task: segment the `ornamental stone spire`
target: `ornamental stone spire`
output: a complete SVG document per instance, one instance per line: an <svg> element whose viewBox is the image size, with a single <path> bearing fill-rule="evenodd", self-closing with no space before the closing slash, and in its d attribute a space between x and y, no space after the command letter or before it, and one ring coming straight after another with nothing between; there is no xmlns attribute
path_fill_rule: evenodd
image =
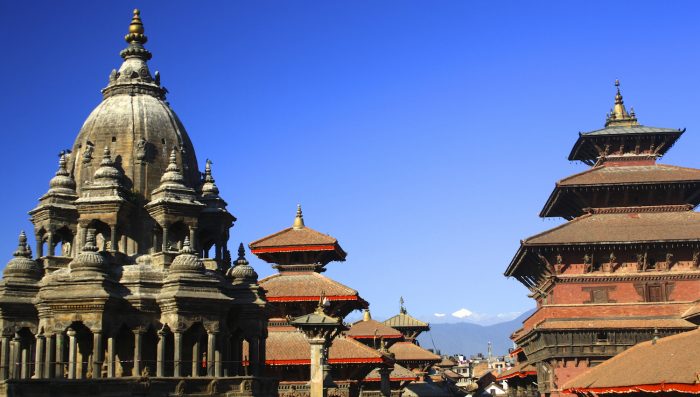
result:
<svg viewBox="0 0 700 397"><path fill-rule="evenodd" d="M240 243L238 250L238 257L233 266L229 271L229 276L233 278L233 282L237 284L240 283L245 283L252 284L256 283L258 279L258 275L249 263L245 257L245 249L243 243Z"/></svg>
<svg viewBox="0 0 700 397"><path fill-rule="evenodd" d="M211 166L212 162L207 158L205 166L205 170L203 182L201 190L203 197L215 197L219 195L219 190L212 175Z"/></svg>
<svg viewBox="0 0 700 397"><path fill-rule="evenodd" d="M27 242L26 232L22 231L19 236L18 246L17 250L13 253L13 258L7 263L3 274L4 278L23 279L37 280L41 277L41 273L37 263L31 259L32 254Z"/></svg>

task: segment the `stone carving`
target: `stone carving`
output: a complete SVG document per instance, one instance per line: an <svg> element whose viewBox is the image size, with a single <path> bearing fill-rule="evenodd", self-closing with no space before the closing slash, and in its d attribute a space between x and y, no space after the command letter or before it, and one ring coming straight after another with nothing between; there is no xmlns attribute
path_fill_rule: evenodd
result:
<svg viewBox="0 0 700 397"><path fill-rule="evenodd" d="M94 149L94 145L89 141L87 141L85 147L83 151L82 162L85 163L89 163L91 162L93 157L92 157Z"/></svg>
<svg viewBox="0 0 700 397"><path fill-rule="evenodd" d="M147 149L148 143L142 136L136 144L136 149L135 147L136 154L136 158L139 162L144 163L147 159Z"/></svg>
<svg viewBox="0 0 700 397"><path fill-rule="evenodd" d="M700 260L700 250L695 250L694 252L693 250L692 263L692 267L696 269L698 268Z"/></svg>
<svg viewBox="0 0 700 397"><path fill-rule="evenodd" d="M186 384L185 380L181 380L176 386L173 394L177 396L181 396L185 395L186 391Z"/></svg>

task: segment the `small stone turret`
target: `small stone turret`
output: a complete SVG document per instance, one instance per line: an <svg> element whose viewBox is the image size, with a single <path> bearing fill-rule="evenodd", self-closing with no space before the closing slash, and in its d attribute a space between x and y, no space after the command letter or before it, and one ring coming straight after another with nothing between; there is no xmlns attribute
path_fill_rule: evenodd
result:
<svg viewBox="0 0 700 397"><path fill-rule="evenodd" d="M103 255L98 252L98 248L96 244L95 230L89 229L86 234L86 240L81 252L70 264L69 266L71 274L76 275L88 275L93 276L99 274L106 274L108 269L106 267L106 261Z"/></svg>
<svg viewBox="0 0 700 397"><path fill-rule="evenodd" d="M169 271L171 274L182 273L203 273L204 267L202 263L190 246L190 242L188 237L185 237L182 247L177 257L175 258L170 266Z"/></svg>
<svg viewBox="0 0 700 397"><path fill-rule="evenodd" d="M36 281L41 278L42 273L36 261L31 259L32 254L27 242L26 232L22 231L19 236L19 242L17 250L13 253L13 257L7 264L3 273L3 278L6 279Z"/></svg>
<svg viewBox="0 0 700 397"><path fill-rule="evenodd" d="M258 280L258 275L245 257L245 250L242 242L238 250L238 257L233 266L227 273L228 276L232 278L234 284L255 284Z"/></svg>

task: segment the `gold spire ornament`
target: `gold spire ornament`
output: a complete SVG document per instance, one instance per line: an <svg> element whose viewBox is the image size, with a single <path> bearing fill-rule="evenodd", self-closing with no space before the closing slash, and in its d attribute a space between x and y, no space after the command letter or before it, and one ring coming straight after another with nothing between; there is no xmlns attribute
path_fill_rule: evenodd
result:
<svg viewBox="0 0 700 397"><path fill-rule="evenodd" d="M301 229L305 227L301 206L299 203L297 206L297 210L295 219L293 225L293 229Z"/></svg>
<svg viewBox="0 0 700 397"><path fill-rule="evenodd" d="M639 125L634 111L628 113L624 105L623 98L620 91L620 84L619 80L615 80L616 93L615 98L614 107L607 116L606 119L605 127L627 127Z"/></svg>
<svg viewBox="0 0 700 397"><path fill-rule="evenodd" d="M142 21L140 17L140 10L134 9L132 18L131 22L129 26L129 33L125 37L125 41L130 44L134 43L143 44L147 43L147 38L144 33L145 31Z"/></svg>

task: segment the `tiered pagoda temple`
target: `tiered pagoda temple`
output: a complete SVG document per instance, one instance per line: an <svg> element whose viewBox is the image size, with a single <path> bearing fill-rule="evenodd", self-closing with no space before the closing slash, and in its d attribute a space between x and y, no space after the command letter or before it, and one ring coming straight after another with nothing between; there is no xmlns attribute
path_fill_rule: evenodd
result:
<svg viewBox="0 0 700 397"><path fill-rule="evenodd" d="M234 220L213 179L209 160L202 175L189 136L167 101L158 71L152 74L147 64L152 55L144 46L147 40L139 13L136 9L126 37L127 47L120 53L124 63L109 74L107 87L102 90L103 100L85 121L70 152L60 154L58 169L37 207L30 212L37 249L33 256L24 233L20 235L18 248L4 270L0 288L0 395L29 396L221 395L277 395L276 382L262 377L267 320L265 297L257 284L257 275L246 262L242 248L232 269L226 243ZM242 345L250 346L245 369L242 365Z"/></svg>
<svg viewBox="0 0 700 397"><path fill-rule="evenodd" d="M700 296L700 214L692 210L700 201L700 170L661 164L657 162L676 142L685 130L641 126L633 110L627 111L617 81L614 108L608 113L604 129L579 134L568 160L585 162L590 169L559 181L540 214L544 217L562 217L569 222L524 240L504 274L515 278L529 288L537 304L537 311L523 322L523 328L515 332L511 338L522 348L528 363L536 367L538 391L546 395L560 394L562 385L575 376L640 342L693 329L700 323L697 307Z"/></svg>
<svg viewBox="0 0 700 397"><path fill-rule="evenodd" d="M360 297L357 291L321 274L330 262L345 260L346 254L335 238L312 229L305 225L300 205L292 226L248 244L252 253L272 264L278 273L260 280L260 285L266 292L268 303L266 309L270 318L266 343L266 375L280 379L280 396L288 397L309 396L307 384L310 372L310 346L304 334L290 323L290 319L315 312L320 299L324 301L323 309L327 315L342 319L355 310L367 309L368 303ZM360 383L374 368L391 365L393 361L390 356L349 337L343 333L334 339L328 350L329 375L335 385L327 393L334 396L355 396L359 394Z"/></svg>

